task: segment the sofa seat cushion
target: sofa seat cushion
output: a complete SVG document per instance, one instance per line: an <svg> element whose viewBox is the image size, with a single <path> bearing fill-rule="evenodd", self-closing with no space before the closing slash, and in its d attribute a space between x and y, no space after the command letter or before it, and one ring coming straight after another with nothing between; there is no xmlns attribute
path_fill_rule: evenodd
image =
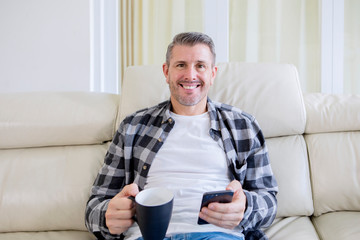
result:
<svg viewBox="0 0 360 240"><path fill-rule="evenodd" d="M310 180L309 166L308 162L306 144L302 135L294 135L290 136L273 138L266 139L273 171L279 187L279 192L277 196L278 203L277 218L293 216L311 216L314 212Z"/></svg>
<svg viewBox="0 0 360 240"><path fill-rule="evenodd" d="M30 240L47 240L51 239L62 240L92 240L96 239L93 235L88 232L84 231L50 231L48 232L22 232L4 233L0 233L0 239L3 240L25 240L23 239Z"/></svg>
<svg viewBox="0 0 360 240"><path fill-rule="evenodd" d="M272 240L289 240L287 239L296 240L319 240L317 233L309 217L288 217L286 218L276 219L270 228L265 231L266 235Z"/></svg>
<svg viewBox="0 0 360 240"><path fill-rule="evenodd" d="M104 144L100 145L93 145L37 148L15 149L0 150L0 190L1 194L0 201L0 232L31 231L75 230L86 231L84 220L85 212L85 206L90 194L90 189L103 162L103 159L109 144Z"/></svg>
<svg viewBox="0 0 360 240"><path fill-rule="evenodd" d="M321 239L328 240L337 240L341 239L352 240L360 240L360 212L333 212L331 213L324 214L318 217L313 217L312 220L319 235Z"/></svg>

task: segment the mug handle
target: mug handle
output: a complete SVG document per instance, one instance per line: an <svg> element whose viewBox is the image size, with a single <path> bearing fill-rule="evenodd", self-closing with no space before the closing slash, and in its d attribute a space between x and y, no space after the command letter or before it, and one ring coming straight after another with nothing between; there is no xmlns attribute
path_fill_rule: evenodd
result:
<svg viewBox="0 0 360 240"><path fill-rule="evenodd" d="M129 196L128 199L132 200L136 205L135 197L133 196ZM132 219L136 222L138 223L138 221L135 215L131 217L133 218Z"/></svg>

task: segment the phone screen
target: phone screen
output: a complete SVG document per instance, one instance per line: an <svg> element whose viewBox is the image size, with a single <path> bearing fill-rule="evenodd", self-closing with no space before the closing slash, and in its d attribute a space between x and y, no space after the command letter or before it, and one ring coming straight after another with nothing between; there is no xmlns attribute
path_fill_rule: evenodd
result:
<svg viewBox="0 0 360 240"><path fill-rule="evenodd" d="M199 211L201 211L202 208L207 206L211 203L213 202L226 203L230 203L232 200L233 195L233 191L229 190L221 190L223 191L218 191L206 192L203 194L201 206ZM198 225L207 224L209 223L199 217L198 220Z"/></svg>

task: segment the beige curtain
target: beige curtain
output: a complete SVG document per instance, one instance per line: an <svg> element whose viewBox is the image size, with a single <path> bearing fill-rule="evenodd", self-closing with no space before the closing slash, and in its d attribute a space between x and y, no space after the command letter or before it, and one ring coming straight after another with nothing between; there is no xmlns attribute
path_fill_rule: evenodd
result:
<svg viewBox="0 0 360 240"><path fill-rule="evenodd" d="M302 89L306 92L319 92L321 89L320 82L320 42L319 1L313 0L268 0L264 1L242 0L230 0L230 61L263 62L269 62L290 63L295 65L299 72Z"/></svg>
<svg viewBox="0 0 360 240"><path fill-rule="evenodd" d="M140 65L161 64L165 62L165 56L167 47L176 33L187 31L203 31L203 17L202 12L204 1L184 0L120 0L120 32L121 36L120 59L120 71L122 77L125 67L133 65Z"/></svg>
<svg viewBox="0 0 360 240"><path fill-rule="evenodd" d="M304 92L321 92L321 45L320 0L229 0L229 61L256 62L277 62L294 64L298 69L302 88ZM167 46L175 34L185 31L204 31L204 24L203 9L208 0L120 0L121 54L120 65L121 77L126 66L136 65L161 64L165 61L165 54ZM360 0L345 0L345 7L344 86L344 93L360 93L360 14Z"/></svg>
<svg viewBox="0 0 360 240"><path fill-rule="evenodd" d="M360 13L360 0L345 0L344 5L344 93L355 93L360 94Z"/></svg>
<svg viewBox="0 0 360 240"><path fill-rule="evenodd" d="M320 91L320 48L319 19L319 1L315 0L229 0L230 13L229 26L230 35L229 39L230 61L262 62L278 62L295 64L299 71L302 86L304 91ZM121 76L126 67L131 65L160 64L164 62L166 47L176 33L184 31L204 31L203 10L206 0L121 0Z"/></svg>

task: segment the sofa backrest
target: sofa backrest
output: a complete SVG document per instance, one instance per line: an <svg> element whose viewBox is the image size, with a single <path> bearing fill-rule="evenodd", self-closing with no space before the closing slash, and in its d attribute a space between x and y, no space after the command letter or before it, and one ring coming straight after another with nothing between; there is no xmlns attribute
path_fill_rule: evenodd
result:
<svg viewBox="0 0 360 240"><path fill-rule="evenodd" d="M95 93L84 93L72 92L64 93L42 92L36 93L18 93L2 94L0 104L1 109L0 122L0 130L3 136L8 136L5 138L0 138L0 148L25 148L43 146L83 145L86 144L97 144L112 138L115 128L114 115L118 110L118 106L119 96L115 95Z"/></svg>
<svg viewBox="0 0 360 240"><path fill-rule="evenodd" d="M218 73L209 94L211 99L233 105L255 116L262 128L267 141L272 166L279 185L278 203L279 201L278 217L301 215L309 215L313 214L313 208L306 145L302 135L305 129L306 121L305 107L296 69L293 65L285 64L245 63L234 63L218 63ZM123 81L123 87L119 121L129 114L146 107L152 106L162 101L169 99L169 91L160 65L152 66L134 66L126 69Z"/></svg>
<svg viewBox="0 0 360 240"><path fill-rule="evenodd" d="M101 166L108 146L107 142L112 139L116 127L115 120L118 113L119 99L118 95L90 93L12 93L0 95L0 232L37 231L70 230L86 230L84 223L85 206L90 194L90 189Z"/></svg>
<svg viewBox="0 0 360 240"><path fill-rule="evenodd" d="M333 95L316 93L318 94L305 94L305 102L307 113L307 122L305 136L310 160L311 173L314 201L314 215L318 216L325 213L337 211L360 211L360 95Z"/></svg>
<svg viewBox="0 0 360 240"><path fill-rule="evenodd" d="M263 132L266 138L300 134L304 133L306 120L305 111L301 89L299 83L297 70L293 65L285 64L275 64L245 63L233 62L231 63L219 63L217 76L210 90L209 96L213 100L229 104L239 108L255 116L262 127ZM126 116L140 109L154 105L162 101L169 99L170 94L160 65L154 65L152 66L136 66L128 67L125 72L123 82L122 100L120 111L120 121Z"/></svg>

